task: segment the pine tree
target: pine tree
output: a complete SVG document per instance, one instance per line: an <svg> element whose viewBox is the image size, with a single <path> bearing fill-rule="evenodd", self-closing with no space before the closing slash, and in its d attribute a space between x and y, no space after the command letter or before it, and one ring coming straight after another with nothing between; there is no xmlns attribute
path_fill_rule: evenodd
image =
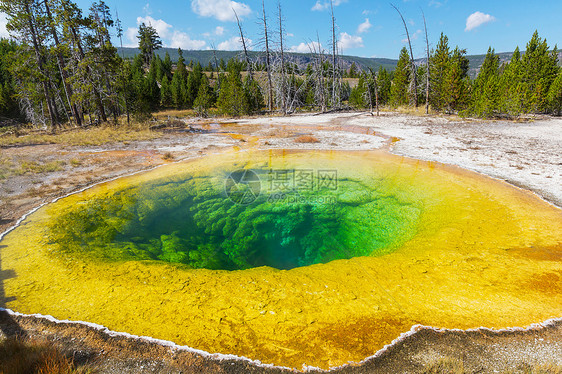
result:
<svg viewBox="0 0 562 374"><path fill-rule="evenodd" d="M0 88L1 92L0 97L0 117L7 118L19 121L23 120L23 115L16 99L16 95L14 78L10 71L10 66L13 62L13 56L17 53L18 47L14 41L9 41L5 39L0 39Z"/></svg>
<svg viewBox="0 0 562 374"><path fill-rule="evenodd" d="M196 112L199 116L206 117L208 116L208 110L213 104L214 100L212 88L210 87L209 82L206 76L207 75L203 75L201 81L201 82L196 99L194 101L194 108Z"/></svg>
<svg viewBox="0 0 562 374"><path fill-rule="evenodd" d="M179 59L172 79L171 86L172 101L174 106L178 109L183 109L185 106L185 99L187 90L186 86L187 82L187 72L186 67L184 61L182 49L178 49Z"/></svg>
<svg viewBox="0 0 562 374"><path fill-rule="evenodd" d="M523 112L523 93L521 53L518 46L512 56L510 62L503 67L503 72L500 78L500 94L503 99L501 105L501 111L508 115L514 116Z"/></svg>
<svg viewBox="0 0 562 374"><path fill-rule="evenodd" d="M495 54L495 51L490 47L487 53L478 75L474 82L472 90L472 100L470 108L470 112L480 117L491 117L496 116L499 112L501 104L499 66L499 56Z"/></svg>
<svg viewBox="0 0 562 374"><path fill-rule="evenodd" d="M248 103L248 114L258 113L264 106L264 99L262 94L261 89L258 83L247 74L244 84L244 88L246 99Z"/></svg>
<svg viewBox="0 0 562 374"><path fill-rule="evenodd" d="M547 110L548 103L547 96L550 86L553 82L558 72L558 63L556 50L550 54L546 39L540 38L536 30L531 39L527 45L526 51L521 60L522 67L521 74L523 101L523 111L529 113L543 112Z"/></svg>
<svg viewBox="0 0 562 374"><path fill-rule="evenodd" d="M556 78L552 84L551 84L547 98L549 108L552 112L559 116L561 115L562 109L562 72L559 72Z"/></svg>
<svg viewBox="0 0 562 374"><path fill-rule="evenodd" d="M380 105L386 105L390 103L391 92L392 80L390 73L384 68L380 67L378 74L379 101Z"/></svg>
<svg viewBox="0 0 562 374"><path fill-rule="evenodd" d="M391 88L391 97L390 99L391 105L395 106L408 105L409 101L408 95L410 82L410 58L407 50L404 46L401 51L397 66L394 75L394 77Z"/></svg>
<svg viewBox="0 0 562 374"><path fill-rule="evenodd" d="M162 64L162 68L163 76L166 76L170 81L172 78L172 62L170 56L168 52L166 52L164 60Z"/></svg>
<svg viewBox="0 0 562 374"><path fill-rule="evenodd" d="M27 115L46 123L42 108L46 108L51 127L53 131L61 121L55 98L56 90L52 83L57 81L56 72L49 65L46 41L48 40L46 18L42 16L41 2L37 0L0 0L0 11L6 13L8 20L6 27L12 35L16 34L23 47L16 61L9 66L11 71L21 82L21 93L26 96L29 103L28 110L34 112Z"/></svg>
<svg viewBox="0 0 562 374"><path fill-rule="evenodd" d="M448 37L442 33L441 34L440 39L436 48L430 59L430 85L431 89L430 96L430 105L437 110L441 110L447 107L447 101L445 96L447 88L446 85L446 79L450 65L450 61L451 55L448 43Z"/></svg>
<svg viewBox="0 0 562 374"><path fill-rule="evenodd" d="M228 70L228 74L223 83L223 87L221 87L219 96L217 102L217 106L222 114L233 116L240 116L248 113L250 110L247 97L242 82L239 64L231 63L229 61Z"/></svg>
<svg viewBox="0 0 562 374"><path fill-rule="evenodd" d="M188 108L192 108L196 97L198 96L198 92L201 85L203 73L202 72L202 68L200 64L195 63L193 69L189 74L187 80L186 92L185 99L185 106Z"/></svg>
<svg viewBox="0 0 562 374"><path fill-rule="evenodd" d="M352 89L349 99L349 104L353 107L358 109L362 109L366 107L366 103L365 96L367 93L367 86L365 80L366 80L364 74L361 74L358 81L357 85Z"/></svg>
<svg viewBox="0 0 562 374"><path fill-rule="evenodd" d="M357 71L357 68L355 62L353 62L350 67L348 74L348 77L351 78L357 78L359 75Z"/></svg>
<svg viewBox="0 0 562 374"><path fill-rule="evenodd" d="M468 84L466 80L466 76L468 69L468 61L465 56L466 51L456 47L451 56L444 81L444 88L445 90L442 95L447 111L451 113L463 109L467 103L468 99Z"/></svg>
<svg viewBox="0 0 562 374"><path fill-rule="evenodd" d="M138 33L137 37L139 41L139 49L143 57L144 63L148 65L151 62L154 52L162 47L162 42L155 28L150 25L147 26L144 22L140 24Z"/></svg>
<svg viewBox="0 0 562 374"><path fill-rule="evenodd" d="M164 75L162 79L160 90L161 92L161 105L165 107L167 107L171 106L173 102L172 97L171 85L166 75Z"/></svg>

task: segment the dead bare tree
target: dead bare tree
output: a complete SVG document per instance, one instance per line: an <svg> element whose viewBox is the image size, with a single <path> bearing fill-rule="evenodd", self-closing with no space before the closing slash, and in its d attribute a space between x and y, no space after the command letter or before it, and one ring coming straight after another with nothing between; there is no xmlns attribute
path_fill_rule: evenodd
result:
<svg viewBox="0 0 562 374"><path fill-rule="evenodd" d="M220 68L216 54L216 48L214 44L215 43L211 43L211 49L213 50L214 66L213 70L216 69L217 73L217 86L220 91L221 82L221 79Z"/></svg>
<svg viewBox="0 0 562 374"><path fill-rule="evenodd" d="M410 85L410 90L412 96L410 100L414 102L416 108L418 107L419 103L418 104L417 87L417 76L415 63L412 46L408 28L404 18L402 14L398 8L394 4L390 4L398 13L403 23L405 29L410 52L411 72L412 75Z"/></svg>
<svg viewBox="0 0 562 374"><path fill-rule="evenodd" d="M238 16L236 10L232 9L234 13L236 18L239 31L244 54L250 79L251 80L253 80L253 74L252 67L248 53L245 36Z"/></svg>
<svg viewBox="0 0 562 374"><path fill-rule="evenodd" d="M336 63L337 55L337 46L336 29L336 25L334 12L333 5L333 0L330 0L331 14L332 28L331 26L332 36L332 108L339 108L339 95L337 91L337 85L338 87L337 78L337 67Z"/></svg>
<svg viewBox="0 0 562 374"><path fill-rule="evenodd" d="M284 35L285 31L283 23L282 10L280 0L278 3L278 17L279 35L280 57L281 83L280 89L281 109L284 115L288 114L287 113L287 109L286 86L286 71L284 49Z"/></svg>
<svg viewBox="0 0 562 374"><path fill-rule="evenodd" d="M317 44L309 43L309 49L312 55L315 56L314 61L314 74L316 75L315 84L315 100L320 103L321 112L325 112L327 110L325 89L324 78L324 60L323 49L317 32Z"/></svg>
<svg viewBox="0 0 562 374"><path fill-rule="evenodd" d="M119 38L120 42L121 49L122 55L122 59L125 60L125 57L123 47L123 42L122 38L123 34L123 30L121 21L117 12L116 13L116 19L117 37ZM130 115L128 102L126 93L123 94L123 95L127 120L127 124L131 125L130 124Z"/></svg>
<svg viewBox="0 0 562 374"><path fill-rule="evenodd" d="M429 105L430 83L430 52L429 45L428 34L425 16L423 10L422 11L422 15L424 23L425 36L426 46L426 54L427 52L426 61L426 101L425 108L426 114L429 114Z"/></svg>
<svg viewBox="0 0 562 374"><path fill-rule="evenodd" d="M380 114L379 105L379 95L378 90L379 92L378 84L378 80L377 75L370 67L369 69L370 73L373 80L374 88L376 103L376 108L377 116L381 115ZM372 103L371 105L371 113L372 111Z"/></svg>
<svg viewBox="0 0 562 374"><path fill-rule="evenodd" d="M262 17L259 22L263 25L264 35L264 39L263 39L265 47L265 62L267 75L268 93L267 98L268 96L268 110L271 112L273 109L273 88L271 66L271 62L269 46L269 35L267 23L267 17L265 9L265 5L264 0L262 0Z"/></svg>

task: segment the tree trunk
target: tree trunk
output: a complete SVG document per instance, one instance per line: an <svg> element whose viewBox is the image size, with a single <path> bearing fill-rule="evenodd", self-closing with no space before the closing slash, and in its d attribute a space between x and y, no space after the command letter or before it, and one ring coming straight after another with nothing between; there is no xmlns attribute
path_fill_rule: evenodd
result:
<svg viewBox="0 0 562 374"><path fill-rule="evenodd" d="M283 43L284 37L284 32L282 18L282 11L280 2L278 3L279 21L279 30L281 62L281 108L284 115L288 114L287 113L286 100L285 94L286 84L286 77L284 51L284 47Z"/></svg>
<svg viewBox="0 0 562 374"><path fill-rule="evenodd" d="M408 28L404 18L402 14L399 10L395 5L391 4L392 7L397 11L401 18L405 29L410 51L411 70L412 76L412 80L411 84L413 93L413 99L416 108L419 106L417 94L417 76L415 63L414 58L413 51L409 34Z"/></svg>
<svg viewBox="0 0 562 374"><path fill-rule="evenodd" d="M233 9L236 18L238 27L244 52L245 57L245 61L246 61L249 74L250 80L253 80L253 73L248 53L246 45L246 43L243 31L237 13Z"/></svg>
<svg viewBox="0 0 562 374"><path fill-rule="evenodd" d="M422 10L422 17L423 15L425 33L426 47L426 51L427 55L426 59L426 103L425 108L426 114L429 114L429 105L430 83L430 54L428 36L426 21L424 14Z"/></svg>
<svg viewBox="0 0 562 374"><path fill-rule="evenodd" d="M333 2L334 1L330 0L331 11L332 27L332 108L336 108L339 107L339 99L340 98L336 99L336 56L337 42L336 37L335 20L333 8Z"/></svg>
<svg viewBox="0 0 562 374"><path fill-rule="evenodd" d="M99 111L99 116L100 114L102 122L107 122L107 117L101 96L101 95L92 82L92 88L94 93L95 101ZM85 53L82 47L81 41L78 36L78 32L77 32L76 28L72 27L72 33L80 55L82 61L85 57ZM92 74L90 69L87 65L86 69L87 73Z"/></svg>
<svg viewBox="0 0 562 374"><path fill-rule="evenodd" d="M39 71L46 77L42 80L42 84L48 111L51 122L51 127L53 132L58 124L58 119L56 113L55 104L51 95L50 89L48 81L48 75L44 68L44 63L39 44L38 40L37 33L34 22L34 18L32 13L28 2L25 2L25 10L28 16L28 22L32 39L33 46Z"/></svg>
<svg viewBox="0 0 562 374"><path fill-rule="evenodd" d="M273 86L272 81L270 61L269 44L269 38L268 34L267 21L265 9L264 0L262 0L263 23L264 27L265 44L266 54L266 67L268 82L268 110L271 112L273 109Z"/></svg>
<svg viewBox="0 0 562 374"><path fill-rule="evenodd" d="M51 13L47 0L44 0L44 4L48 20L57 51L56 53L58 65L63 83L63 85L68 104L74 118L78 126L82 126L82 123L76 104L72 102L72 94L73 96L72 88L68 82L68 74L66 73L64 59L59 49L60 43L57 32L53 24L54 20Z"/></svg>

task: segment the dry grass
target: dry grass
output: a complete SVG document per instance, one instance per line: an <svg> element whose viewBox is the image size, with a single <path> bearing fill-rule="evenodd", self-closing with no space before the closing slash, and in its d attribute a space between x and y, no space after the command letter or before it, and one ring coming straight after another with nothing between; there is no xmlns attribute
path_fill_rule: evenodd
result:
<svg viewBox="0 0 562 374"><path fill-rule="evenodd" d="M163 156L162 154L162 159L166 161L172 161L176 158L175 157L171 152L166 152Z"/></svg>
<svg viewBox="0 0 562 374"><path fill-rule="evenodd" d="M562 366L551 364L532 366L527 364L523 364L515 370L506 371L502 374L562 374Z"/></svg>
<svg viewBox="0 0 562 374"><path fill-rule="evenodd" d="M149 140L157 138L162 134L150 130L147 124L133 124L129 126L125 125L115 126L103 125L103 126L65 131L55 134L22 130L20 134L10 134L0 138L0 147L19 145L50 144L61 144L75 146L97 146L110 143L132 141Z"/></svg>
<svg viewBox="0 0 562 374"><path fill-rule="evenodd" d="M463 362L461 359L447 357L439 359L425 367L421 373L426 374L465 374L472 373L473 371L465 369ZM513 370L505 370L500 372L503 374L562 374L562 366L551 364L534 366L527 364L522 364Z"/></svg>
<svg viewBox="0 0 562 374"><path fill-rule="evenodd" d="M80 374L90 372L83 369L77 369L72 361L61 352L51 345L31 342L24 342L18 339L6 339L0 343L0 373L5 374L27 373L32 374Z"/></svg>
<svg viewBox="0 0 562 374"><path fill-rule="evenodd" d="M298 143L319 143L320 141L315 137L311 135L303 135L296 138L295 137L295 142Z"/></svg>
<svg viewBox="0 0 562 374"><path fill-rule="evenodd" d="M19 166L13 173L17 175L29 174L33 174L49 172L54 172L63 170L66 163L65 161L54 161L43 163L35 161L22 161Z"/></svg>
<svg viewBox="0 0 562 374"><path fill-rule="evenodd" d="M396 108L392 108L392 110L399 113L404 114L419 116L426 116L425 108L425 104L420 104L417 108L413 106L401 106ZM441 113L435 112L430 106L429 111L429 115L437 115ZM450 116L453 117L455 116Z"/></svg>
<svg viewBox="0 0 562 374"><path fill-rule="evenodd" d="M195 115L195 111L191 109L189 110L178 110L172 109L170 110L166 110L154 113L153 116L158 120L166 120L172 117L174 118L178 118L191 117Z"/></svg>
<svg viewBox="0 0 562 374"><path fill-rule="evenodd" d="M36 174L60 171L64 170L66 162L61 160L42 162L44 161L21 160L15 161L5 158L0 157L0 180L5 179L11 176L19 176L29 174Z"/></svg>
<svg viewBox="0 0 562 374"><path fill-rule="evenodd" d="M442 358L433 363L430 364L424 369L423 374L465 374L463 362L459 360L451 358Z"/></svg>

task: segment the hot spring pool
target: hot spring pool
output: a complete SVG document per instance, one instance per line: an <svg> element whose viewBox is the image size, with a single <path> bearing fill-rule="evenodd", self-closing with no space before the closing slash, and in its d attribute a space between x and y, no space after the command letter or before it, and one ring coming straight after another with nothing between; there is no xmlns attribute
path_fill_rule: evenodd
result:
<svg viewBox="0 0 562 374"><path fill-rule="evenodd" d="M0 242L1 267L15 275L3 280L8 308L24 313L50 314L57 318L99 323L113 330L154 337L212 352L235 354L278 365L301 368L303 364L325 368L368 357L416 324L455 328L524 326L562 315L562 212L534 195L480 175L437 164L407 159L380 152L232 152L168 166L103 184L48 205L35 212Z"/></svg>

